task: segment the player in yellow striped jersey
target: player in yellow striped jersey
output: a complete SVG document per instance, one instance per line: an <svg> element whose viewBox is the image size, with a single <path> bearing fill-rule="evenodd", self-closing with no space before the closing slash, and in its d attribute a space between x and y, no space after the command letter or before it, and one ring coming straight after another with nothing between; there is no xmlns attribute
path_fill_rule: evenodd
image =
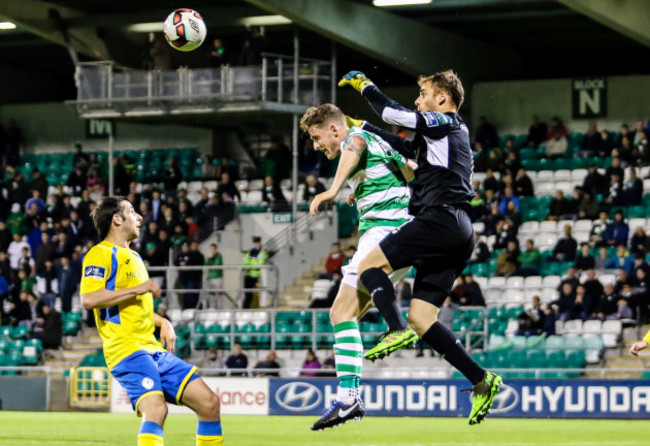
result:
<svg viewBox="0 0 650 446"><path fill-rule="evenodd" d="M137 446L163 446L163 426L167 413L167 402L190 407L198 416L196 446L215 446L223 444L219 398L198 375L198 369L173 355L176 336L171 323L153 312L153 298L160 298L160 287L151 280L140 256L130 248L130 243L139 236L143 219L123 196L104 198L93 213L93 222L103 242L94 246L84 257L80 292L83 308L93 311L102 342L108 368L126 391L137 415L143 418L137 441ZM156 326L160 327L160 342L152 335Z"/></svg>

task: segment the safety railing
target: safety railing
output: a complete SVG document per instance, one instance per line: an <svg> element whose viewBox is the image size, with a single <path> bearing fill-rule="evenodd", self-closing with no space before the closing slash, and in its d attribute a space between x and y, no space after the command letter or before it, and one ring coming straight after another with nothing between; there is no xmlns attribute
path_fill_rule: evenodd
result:
<svg viewBox="0 0 650 446"><path fill-rule="evenodd" d="M104 407L110 405L111 395L111 376L106 367L79 367L70 369L70 405L73 407Z"/></svg>
<svg viewBox="0 0 650 446"><path fill-rule="evenodd" d="M75 77L78 92L76 101L72 101L80 114L105 109L127 114L171 114L170 107L243 102L262 102L270 104L295 104L293 94L297 90L297 103L307 106L329 101L332 89L331 62L300 57L297 65L298 75L294 76L296 65L292 56L265 53L260 66L247 66L191 69L181 68L174 70L138 70L116 66L113 61L85 62L77 65ZM183 109L175 109L173 113L180 113Z"/></svg>
<svg viewBox="0 0 650 446"><path fill-rule="evenodd" d="M170 308L175 308L179 297L189 293L199 293L199 303L204 303L209 294L220 294L228 300L234 308L238 308L246 292L261 293L268 293L267 299L271 307L275 306L277 302L279 282L279 272L277 266L273 264L257 265L226 265L217 266L148 266L149 276L161 286L162 297L166 299ZM209 275L211 271L222 271L225 276L229 271L237 276L237 286L214 288L210 287ZM261 276L258 286L254 288L245 288L244 283L245 271L260 270ZM185 272L199 272L201 276L200 280L189 280L185 283L198 284L198 286L182 286L182 277L178 274Z"/></svg>

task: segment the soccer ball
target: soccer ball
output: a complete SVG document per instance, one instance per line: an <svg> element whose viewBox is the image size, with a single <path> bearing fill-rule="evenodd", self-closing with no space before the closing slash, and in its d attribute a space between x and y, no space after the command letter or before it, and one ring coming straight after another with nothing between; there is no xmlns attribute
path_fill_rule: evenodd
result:
<svg viewBox="0 0 650 446"><path fill-rule="evenodd" d="M168 16L164 23L164 32L166 40L174 49L185 52L193 51L201 45L205 39L207 32L205 23L199 13L189 8L182 8L174 11Z"/></svg>

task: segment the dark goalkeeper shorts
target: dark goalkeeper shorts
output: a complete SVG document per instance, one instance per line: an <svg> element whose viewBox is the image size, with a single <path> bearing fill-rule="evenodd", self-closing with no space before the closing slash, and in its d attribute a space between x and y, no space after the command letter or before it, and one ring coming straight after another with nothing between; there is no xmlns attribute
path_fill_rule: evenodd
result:
<svg viewBox="0 0 650 446"><path fill-rule="evenodd" d="M395 270L414 265L416 272L412 298L423 300L440 308L446 298L450 294L455 280L465 268L474 248L474 231L469 217L465 210L451 206L430 208L411 221L403 225L380 242L380 246L391 267Z"/></svg>

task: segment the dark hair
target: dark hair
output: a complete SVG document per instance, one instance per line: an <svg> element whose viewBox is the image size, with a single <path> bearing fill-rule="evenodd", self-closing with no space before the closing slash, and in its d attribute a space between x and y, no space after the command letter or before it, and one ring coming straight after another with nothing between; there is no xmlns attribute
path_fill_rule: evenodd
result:
<svg viewBox="0 0 650 446"><path fill-rule="evenodd" d="M95 226L101 239L103 239L107 237L111 227L113 217L116 213L123 216L123 202L126 201L125 196L115 196L102 199L99 203L97 207L93 212L92 217Z"/></svg>
<svg viewBox="0 0 650 446"><path fill-rule="evenodd" d="M464 89L461 82L456 73L451 70L448 70L443 72L438 72L429 76L423 76L419 78L418 83L421 86L428 82L447 92L459 110L464 100Z"/></svg>

